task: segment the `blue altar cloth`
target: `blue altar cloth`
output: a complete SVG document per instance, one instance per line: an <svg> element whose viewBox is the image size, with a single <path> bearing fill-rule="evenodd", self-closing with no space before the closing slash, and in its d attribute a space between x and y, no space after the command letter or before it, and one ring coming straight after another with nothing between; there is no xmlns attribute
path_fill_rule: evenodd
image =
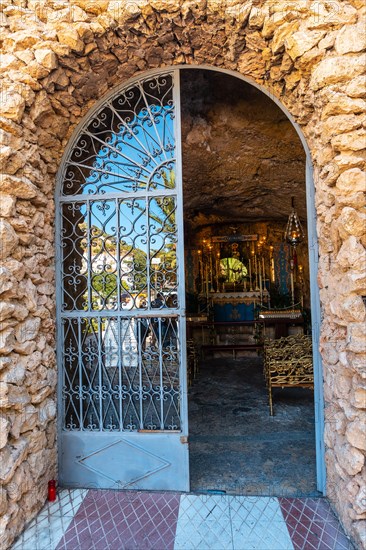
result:
<svg viewBox="0 0 366 550"><path fill-rule="evenodd" d="M249 321L253 321L254 319L255 308L254 303L244 304L246 303L234 303L225 303L221 304L217 303L214 304L214 322L230 322Z"/></svg>

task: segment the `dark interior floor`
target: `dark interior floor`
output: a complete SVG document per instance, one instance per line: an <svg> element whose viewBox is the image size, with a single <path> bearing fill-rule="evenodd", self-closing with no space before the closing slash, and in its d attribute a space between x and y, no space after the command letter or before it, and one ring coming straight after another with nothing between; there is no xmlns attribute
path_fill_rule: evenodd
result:
<svg viewBox="0 0 366 550"><path fill-rule="evenodd" d="M316 481L313 391L300 388L274 390L274 417L269 417L268 397L263 374L262 359L258 357L243 357L238 359L218 358L202 361L199 373L189 392L190 470L191 490L200 492L215 491L224 491L229 494L286 496L317 496Z"/></svg>

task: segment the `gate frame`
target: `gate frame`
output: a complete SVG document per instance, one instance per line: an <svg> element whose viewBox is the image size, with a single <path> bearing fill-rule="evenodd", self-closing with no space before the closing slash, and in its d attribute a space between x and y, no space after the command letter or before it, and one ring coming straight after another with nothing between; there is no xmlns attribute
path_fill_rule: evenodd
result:
<svg viewBox="0 0 366 550"><path fill-rule="evenodd" d="M305 182L306 190L307 223L310 284L314 378L315 437L317 490L325 496L326 492L326 479L324 429L324 403L322 362L319 347L321 319L320 293L317 282L318 262L319 253L316 226L315 191L311 153L302 130L286 107L271 91L254 80L236 71L204 64L195 65L177 64L141 72L128 79L122 84L115 86L94 104L88 111L74 129L63 154L56 177L55 196L55 204L59 205L58 200L62 183L61 175L66 160L77 139L84 124L105 103L106 99L112 96L142 79L172 71L177 71L179 76L181 70L204 70L226 74L241 80L254 87L271 99L284 113L294 128L303 146L306 156ZM60 367L61 347L58 307L60 303L61 276L60 271L61 261L58 248L56 248L56 305L57 317L56 330L58 377L58 414L57 421L58 435L62 431L62 418L60 413L61 393L61 377L62 371ZM58 243L59 236L57 232L60 228L59 219L60 214L56 207L56 243ZM181 133L177 140L176 155L181 158ZM176 93L180 103L180 81L178 77ZM181 132L180 120L176 132ZM188 406L186 391L184 391L185 402ZM183 219L179 222L183 224Z"/></svg>

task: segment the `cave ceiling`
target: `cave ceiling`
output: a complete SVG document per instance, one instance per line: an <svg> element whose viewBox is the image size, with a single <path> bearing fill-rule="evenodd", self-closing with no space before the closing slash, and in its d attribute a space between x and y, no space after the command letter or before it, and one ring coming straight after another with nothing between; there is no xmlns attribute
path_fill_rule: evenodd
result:
<svg viewBox="0 0 366 550"><path fill-rule="evenodd" d="M185 221L192 226L199 226L211 223L246 222L263 220L286 221L291 210L291 197L295 198L296 209L302 221L306 221L305 168L305 152L296 131L286 116L270 98L245 82L226 74L195 69L181 71L183 185Z"/></svg>

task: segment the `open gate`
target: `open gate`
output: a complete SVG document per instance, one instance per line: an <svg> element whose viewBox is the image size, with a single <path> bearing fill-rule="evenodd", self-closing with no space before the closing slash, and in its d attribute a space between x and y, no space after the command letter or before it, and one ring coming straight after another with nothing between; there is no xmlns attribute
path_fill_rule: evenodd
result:
<svg viewBox="0 0 366 550"><path fill-rule="evenodd" d="M186 376L184 271L180 134L179 69L145 76L116 91L95 108L79 126L65 154L59 176L57 198L57 284L58 354L60 369L59 404L60 483L65 486L111 488L189 490Z"/></svg>

